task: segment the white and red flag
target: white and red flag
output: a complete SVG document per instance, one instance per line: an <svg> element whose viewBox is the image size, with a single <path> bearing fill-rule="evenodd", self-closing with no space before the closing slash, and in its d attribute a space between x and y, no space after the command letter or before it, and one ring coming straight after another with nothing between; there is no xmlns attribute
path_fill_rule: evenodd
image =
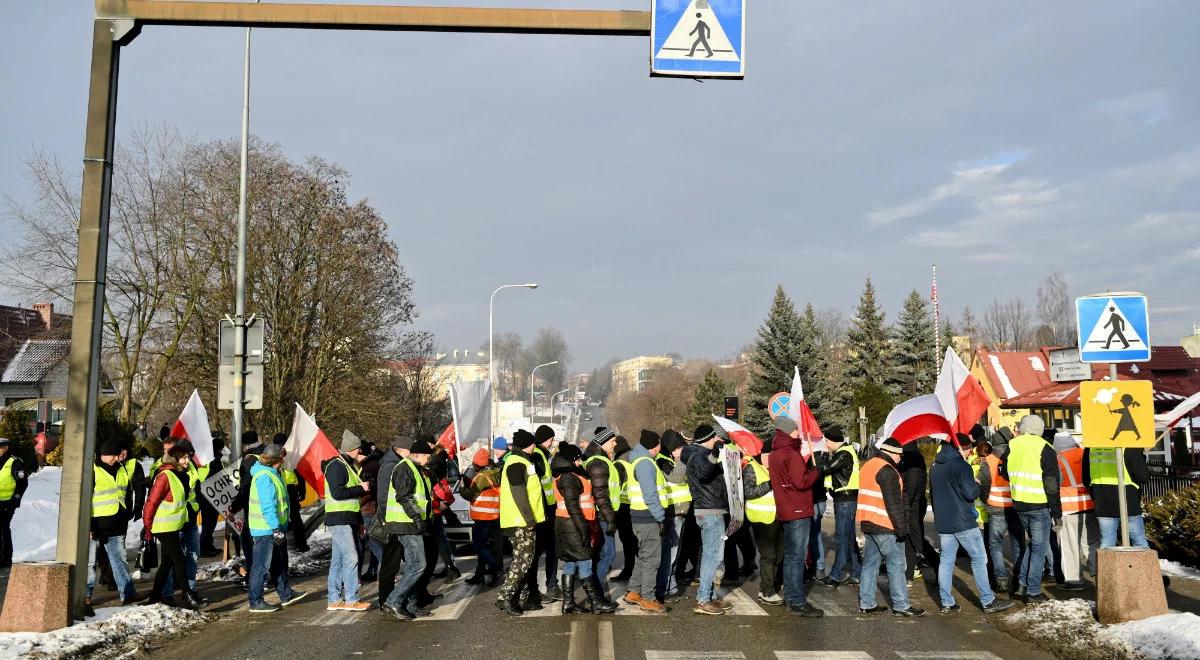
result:
<svg viewBox="0 0 1200 660"><path fill-rule="evenodd" d="M212 436L207 414L200 397L198 390L194 390L186 405L171 431L171 437L188 439L192 445L195 453L195 461L200 467L215 459Z"/></svg>
<svg viewBox="0 0 1200 660"><path fill-rule="evenodd" d="M451 458L455 458L458 451L458 446L454 422L452 420L437 439L436 444L440 445L446 449L447 455Z"/></svg>
<svg viewBox="0 0 1200 660"><path fill-rule="evenodd" d="M916 397L900 404L889 412L884 425L884 436L881 440L891 437L904 444L914 441L921 437L930 436L950 437L953 433L950 423L946 418L937 395L930 394Z"/></svg>
<svg viewBox="0 0 1200 660"><path fill-rule="evenodd" d="M756 456L761 453L763 445L762 441L753 433L735 422L723 417L713 415L714 419L729 438L733 442L748 456Z"/></svg>
<svg viewBox="0 0 1200 660"><path fill-rule="evenodd" d="M801 434L801 438L809 443L812 450L819 451L825 451L823 432L814 416L804 397L802 380L796 366L791 387L788 409L789 416L796 422Z"/></svg>
<svg viewBox="0 0 1200 660"><path fill-rule="evenodd" d="M987 410L991 402L981 384L968 370L952 347L948 346L934 392L941 404L945 416L955 433L969 434L970 430L980 419Z"/></svg>
<svg viewBox="0 0 1200 660"><path fill-rule="evenodd" d="M284 460L284 465L302 477L308 485L313 487L320 498L324 498L325 490L324 475L321 465L324 461L337 456L338 452L310 415L297 403L291 432L285 445L287 454Z"/></svg>

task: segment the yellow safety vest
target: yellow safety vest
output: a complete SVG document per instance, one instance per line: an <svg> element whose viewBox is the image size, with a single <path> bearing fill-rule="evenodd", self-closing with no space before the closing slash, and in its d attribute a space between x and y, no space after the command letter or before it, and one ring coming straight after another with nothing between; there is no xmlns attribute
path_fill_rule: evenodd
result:
<svg viewBox="0 0 1200 660"><path fill-rule="evenodd" d="M690 503L692 499L688 482L686 481L677 484L667 481L666 486L666 501L663 506L672 506ZM674 459L667 457L662 457L664 461L668 462L673 470L675 466Z"/></svg>
<svg viewBox="0 0 1200 660"><path fill-rule="evenodd" d="M187 519L186 506L184 499L184 488L180 480L173 470L168 470L160 474L166 474L171 496L171 502L164 498L160 503L153 518L151 530L152 533L163 533L176 532L182 529Z"/></svg>
<svg viewBox="0 0 1200 660"><path fill-rule="evenodd" d="M545 509L536 505L538 501L538 494L541 492L535 469L531 461L517 452L511 452L501 474L500 503L500 521L502 529L527 527L545 521ZM507 480L508 462L513 462L523 465L527 475L524 486L534 520L530 521L525 520L516 504L516 500L511 483Z"/></svg>
<svg viewBox="0 0 1200 660"><path fill-rule="evenodd" d="M746 517L750 522L769 524L776 520L776 506L773 491L768 491L765 495L745 502L745 509ZM769 471L755 459L750 459L749 463L754 473L757 485L769 481Z"/></svg>
<svg viewBox="0 0 1200 660"><path fill-rule="evenodd" d="M539 477L544 501L547 506L555 506L556 502L553 490L554 486L549 457L543 449L539 447L534 447L533 456L539 460L543 469L542 473Z"/></svg>
<svg viewBox="0 0 1200 660"><path fill-rule="evenodd" d="M270 530L263 515L262 506L257 485L258 480L264 477L270 480L274 489L279 522L281 527L287 524L289 519L289 512L285 486L275 470L270 469L259 472L252 477L247 520L251 530Z"/></svg>
<svg viewBox="0 0 1200 660"><path fill-rule="evenodd" d="M1013 501L1031 504L1046 504L1048 500L1042 481L1041 456L1043 449L1050 446L1043 437L1027 434L1023 434L1010 441L1010 448L1007 460L1007 469L1010 482L1011 494Z"/></svg>
<svg viewBox="0 0 1200 660"><path fill-rule="evenodd" d="M1104 448L1090 448L1088 452L1089 458L1089 476L1091 485L1098 485L1119 486L1116 449ZM1140 489L1139 485L1134 482L1126 475L1125 482L1127 486L1133 486Z"/></svg>
<svg viewBox="0 0 1200 660"><path fill-rule="evenodd" d="M282 469L282 479L286 487L287 486L295 486L299 485L299 480L295 471L290 469Z"/></svg>
<svg viewBox="0 0 1200 660"><path fill-rule="evenodd" d="M858 454L854 447L848 444L844 444L836 451L845 451L849 453L852 458L852 473L850 478L844 486L836 489L834 492L845 492L853 490L858 490L859 484L859 480L860 464ZM825 477L824 484L827 489L833 489L832 474Z"/></svg>
<svg viewBox="0 0 1200 660"><path fill-rule="evenodd" d="M606 465L608 473L608 492L610 501L614 512L620 509L622 502L622 484L614 463L606 455L593 455L586 460L584 464L586 468L592 462L596 460L602 461Z"/></svg>
<svg viewBox="0 0 1200 660"><path fill-rule="evenodd" d="M128 476L123 468L118 468L117 475L111 475L104 469L98 465L93 465L94 475L94 485L91 506L91 516L95 518L115 515L124 505Z"/></svg>
<svg viewBox="0 0 1200 660"><path fill-rule="evenodd" d="M0 501L8 501L14 496L16 487L16 480L13 475L14 456L7 456L3 466L0 470Z"/></svg>
<svg viewBox="0 0 1200 660"><path fill-rule="evenodd" d="M397 470L406 465L413 474L415 483L413 498L415 504L420 510L420 519L425 521L429 516L430 483L414 462L406 458L399 462L393 470ZM389 479L389 486L385 521L397 523L414 523L413 519L404 508L396 500L394 479Z"/></svg>
<svg viewBox="0 0 1200 660"><path fill-rule="evenodd" d="M338 500L333 497L328 486L328 479L326 475L326 485L324 501L326 513L335 512L361 512L361 500L356 497L346 500ZM357 466L352 466L340 456L333 460L339 461L345 466L348 476L346 487L350 488L361 484L360 472ZM326 470L334 462L330 461L326 466Z"/></svg>
<svg viewBox="0 0 1200 660"><path fill-rule="evenodd" d="M629 470L629 477L627 481L627 488L631 511L645 511L649 510L648 506L645 501L641 487L636 478L634 473L638 464L643 461L648 461L655 471L656 489L660 505L664 508L670 504L668 499L666 479L654 460L648 456L641 456L632 463Z"/></svg>
<svg viewBox="0 0 1200 660"><path fill-rule="evenodd" d="M974 504L977 511L977 519L981 527L988 522L989 518L986 506L981 499L983 494L981 490L980 497L975 500ZM968 463L971 467L973 477L978 480L979 473L982 467L982 463L978 455L973 454Z"/></svg>
<svg viewBox="0 0 1200 660"><path fill-rule="evenodd" d="M633 479L632 466L630 462L624 459L613 461L614 465L620 465L624 468L625 476L625 480L621 484L620 503L626 505L630 503L628 491L628 482Z"/></svg>

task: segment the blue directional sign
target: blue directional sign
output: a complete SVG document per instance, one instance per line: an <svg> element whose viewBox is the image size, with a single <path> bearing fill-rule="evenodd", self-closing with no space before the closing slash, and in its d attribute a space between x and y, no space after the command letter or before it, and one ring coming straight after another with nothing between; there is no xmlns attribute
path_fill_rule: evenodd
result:
<svg viewBox="0 0 1200 660"><path fill-rule="evenodd" d="M654 0L652 8L651 33L651 75L699 78L744 78L745 0Z"/></svg>
<svg viewBox="0 0 1200 660"><path fill-rule="evenodd" d="M1148 328L1148 305L1145 295L1133 293L1098 294L1076 298L1077 328L1081 361L1091 363L1147 362L1152 355Z"/></svg>

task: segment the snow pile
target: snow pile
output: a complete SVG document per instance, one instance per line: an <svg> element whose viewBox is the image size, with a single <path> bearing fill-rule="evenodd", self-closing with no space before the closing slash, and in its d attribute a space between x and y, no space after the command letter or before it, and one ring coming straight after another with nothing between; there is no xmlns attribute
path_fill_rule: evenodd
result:
<svg viewBox="0 0 1200 660"><path fill-rule="evenodd" d="M1168 576L1194 580L1200 580L1200 570L1195 569L1184 565L1177 562L1159 559L1160 569L1163 574Z"/></svg>
<svg viewBox="0 0 1200 660"><path fill-rule="evenodd" d="M1170 658L1174 660L1190 660L1200 659L1200 616L1190 613L1176 613L1163 615L1104 627L1104 634L1120 640L1129 648L1133 649L1134 657L1145 658Z"/></svg>
<svg viewBox="0 0 1200 660"><path fill-rule="evenodd" d="M29 477L29 485L13 518L11 528L14 550L13 557L15 561L41 561L54 559L56 547L61 467L46 467Z"/></svg>
<svg viewBox="0 0 1200 660"><path fill-rule="evenodd" d="M307 552L301 553L289 549L289 576L296 577L304 577L326 573L329 566L332 552L332 537L323 525L309 534L308 541L309 548Z"/></svg>
<svg viewBox="0 0 1200 660"><path fill-rule="evenodd" d="M47 633L0 633L0 657L49 658L65 658L80 657L113 658L142 652L144 644L154 639L194 629L217 619L215 615L159 605L100 609L93 620Z"/></svg>
<svg viewBox="0 0 1200 660"><path fill-rule="evenodd" d="M1175 613L1114 625L1102 625L1096 622L1093 612L1094 603L1078 599L1071 599L1028 606L999 620L999 627L1060 657L1083 657L1109 660L1142 660L1169 658L1173 660L1200 659L1200 617L1190 613Z"/></svg>

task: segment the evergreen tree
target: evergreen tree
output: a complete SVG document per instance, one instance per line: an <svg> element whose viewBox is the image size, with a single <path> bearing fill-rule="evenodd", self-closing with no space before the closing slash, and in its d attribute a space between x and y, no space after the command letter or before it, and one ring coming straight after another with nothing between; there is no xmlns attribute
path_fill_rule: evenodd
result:
<svg viewBox="0 0 1200 660"><path fill-rule="evenodd" d="M847 361L839 353L835 347L829 347L825 383L822 390L821 413L814 413L821 424L837 424L849 435L851 429L857 429L857 407L854 400L854 389L848 382L846 373Z"/></svg>
<svg viewBox="0 0 1200 660"><path fill-rule="evenodd" d="M745 418L747 428L760 435L767 434L773 426L767 407L769 399L776 393L789 390L794 367L800 363L800 321L792 302L780 283L777 287L767 319L759 329L751 358L751 372L748 386Z"/></svg>
<svg viewBox="0 0 1200 660"><path fill-rule="evenodd" d="M954 341L955 332L951 324L948 320L944 320L941 331L941 353L938 357L938 362L939 370L942 363L947 348L954 348L957 353L957 348ZM969 363L969 355L963 361Z"/></svg>
<svg viewBox="0 0 1200 660"><path fill-rule="evenodd" d="M805 399L818 422L824 425L832 422L831 416L834 412L827 403L827 393L829 389L829 359L828 350L823 341L813 306L810 302L805 307L804 313L798 317L798 348L799 358L798 365L804 388Z"/></svg>
<svg viewBox="0 0 1200 660"><path fill-rule="evenodd" d="M897 399L904 400L931 393L936 376L934 328L928 302L914 289L906 298L893 330L892 365L888 380L889 390Z"/></svg>
<svg viewBox="0 0 1200 660"><path fill-rule="evenodd" d="M712 415L724 416L724 401L727 391L727 383L720 376L715 368L709 368L702 380L695 388L692 404L685 419L684 427L689 430L701 424L713 424Z"/></svg>
<svg viewBox="0 0 1200 660"><path fill-rule="evenodd" d="M853 398L854 418L857 419L857 410L860 406L865 408L867 420L867 434L874 433L883 426L887 416L895 404L895 400L882 383L876 382L865 382L855 389Z"/></svg>
<svg viewBox="0 0 1200 660"><path fill-rule="evenodd" d="M866 383L883 384L888 382L890 367L890 353L889 338L885 323L885 315L876 302L874 286L868 276L848 333L845 382L853 392L857 392Z"/></svg>

